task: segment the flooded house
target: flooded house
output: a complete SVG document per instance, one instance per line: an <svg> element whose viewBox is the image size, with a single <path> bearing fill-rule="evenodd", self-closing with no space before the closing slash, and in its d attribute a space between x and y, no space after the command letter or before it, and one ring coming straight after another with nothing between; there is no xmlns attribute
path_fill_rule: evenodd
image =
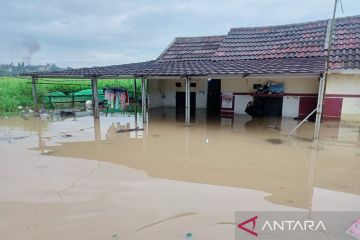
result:
<svg viewBox="0 0 360 240"><path fill-rule="evenodd" d="M319 93L323 96L323 118L334 120L360 120L360 15L335 19L332 29L332 20L325 20L303 23L274 26L233 28L225 35L217 36L185 37L175 38L156 60L144 62L103 67L99 67L47 72L31 73L34 84L40 77L54 77L91 78L95 89L97 78L143 78L143 105L150 108L171 107L175 109L176 113L184 116L186 125L190 124L196 109L206 109L211 115L232 117L236 114L245 114L250 107L253 116L276 116L303 119L316 109ZM319 88L322 77L326 79L326 86ZM95 102L95 116L98 116L97 100ZM333 39L329 47L329 37Z"/></svg>
<svg viewBox="0 0 360 240"><path fill-rule="evenodd" d="M78 239L192 239L192 233L198 239L233 239L235 222L234 211L303 211L309 217L316 211L346 211L359 213L360 207L360 16L337 18L332 29L330 20L277 26L242 28L232 28L227 35L175 38L156 60L120 65L31 73L34 101L37 108L37 82L42 78L79 79L91 79L92 112L78 112L70 116L52 115L48 118L0 118L0 149L2 158L0 162L2 213L0 232L8 239L48 239L50 234L55 239L71 238ZM126 111L100 113L99 105L102 100L97 85L99 79L124 79L141 79L141 105L129 103L125 96ZM319 95L325 91L323 117L330 120L321 122L321 139L311 138L315 124L307 121L292 136L289 132L319 107ZM106 89L112 94L126 94L120 89ZM254 119L248 115L263 116ZM328 45L330 37L334 40Z"/></svg>
<svg viewBox="0 0 360 240"><path fill-rule="evenodd" d="M255 99L263 99L265 103L263 115L303 118L309 114L316 106L320 79L325 66L324 53L328 48L330 20L275 26L240 28L231 28L227 35L221 36L186 37L175 38L159 57L157 61L162 62L173 62L173 66L195 68L199 65L204 68L209 68L210 75L204 76L195 76L191 78L190 89L191 107L198 108L206 108L211 111L216 111L222 115L245 114L246 105ZM360 16L338 18L332 35L333 39L324 103L324 119L360 120ZM149 78L150 88L149 95L151 107L168 106L177 108L183 104L183 97L185 90L185 79L180 77L157 77ZM281 89L264 93L257 90L268 83L282 85ZM223 67L208 65L208 61L223 65ZM190 62L187 67L184 62Z"/></svg>

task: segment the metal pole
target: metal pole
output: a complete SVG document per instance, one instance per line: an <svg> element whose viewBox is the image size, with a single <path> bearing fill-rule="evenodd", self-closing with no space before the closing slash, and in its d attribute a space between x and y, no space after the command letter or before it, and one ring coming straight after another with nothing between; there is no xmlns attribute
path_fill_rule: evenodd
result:
<svg viewBox="0 0 360 240"><path fill-rule="evenodd" d="M142 80L142 113L143 123L147 122L146 121L146 89L145 82L145 78L143 75Z"/></svg>
<svg viewBox="0 0 360 240"><path fill-rule="evenodd" d="M38 78L34 76L32 76L32 93L34 101L34 112L37 113L39 112L38 105L38 100L37 87L36 85Z"/></svg>
<svg viewBox="0 0 360 240"><path fill-rule="evenodd" d="M324 97L326 90L326 85L329 66L329 63L332 46L332 35L334 26L338 0L335 0L333 14L330 24L330 26L328 29L327 38L328 42L327 42L325 47L326 53L325 69L323 74L321 78L320 79L319 84L318 99L316 111L316 117L314 133L314 139L318 139L320 134L320 129L322 114L323 105ZM304 121L303 121L293 129L288 135L290 135L301 125L302 125ZM311 116L313 113L312 111L304 120Z"/></svg>
<svg viewBox="0 0 360 240"><path fill-rule="evenodd" d="M288 135L289 136L290 136L305 122L306 122L309 117L316 112L317 108L316 107L313 111L300 122Z"/></svg>
<svg viewBox="0 0 360 240"><path fill-rule="evenodd" d="M322 114L322 110L324 101L324 97L326 90L326 85L329 67L329 63L332 46L332 35L334 27L335 21L336 12L338 3L338 0L335 0L334 4L333 15L330 24L330 28L328 34L328 39L326 53L325 70L319 84L319 91L317 107L317 112L315 126L314 135L314 139L318 139L320 135L320 130Z"/></svg>
<svg viewBox="0 0 360 240"><path fill-rule="evenodd" d="M321 77L319 83L318 101L317 102L315 126L314 133L314 139L318 139L320 134L321 121L323 105L324 92L325 86L325 82L324 77Z"/></svg>
<svg viewBox="0 0 360 240"><path fill-rule="evenodd" d="M92 84L92 88L93 102L93 113L95 118L99 118L99 106L98 93L97 82L97 78L95 77L94 76L91 80Z"/></svg>
<svg viewBox="0 0 360 240"><path fill-rule="evenodd" d="M190 79L191 79L188 75L185 80L185 124L188 128L190 125Z"/></svg>

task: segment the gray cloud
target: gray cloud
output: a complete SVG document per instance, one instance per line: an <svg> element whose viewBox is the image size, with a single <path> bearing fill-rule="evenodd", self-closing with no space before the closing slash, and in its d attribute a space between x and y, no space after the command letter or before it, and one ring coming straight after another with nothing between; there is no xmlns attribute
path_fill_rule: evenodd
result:
<svg viewBox="0 0 360 240"><path fill-rule="evenodd" d="M33 64L43 64L47 62L54 62L62 66L70 66L74 67L117 64L155 59L174 37L179 36L215 35L226 34L231 27L271 25L325 19L331 16L333 1L327 0L307 0L299 1L277 0L226 0L222 1L200 0L185 0L181 1L167 0L159 0L155 1L145 0L124 1L114 0L103 1L97 0L88 1L84 0L31 0L14 0L10 1L0 0L3 11L0 17L0 29L2 33L0 40L0 62L13 62L22 61L25 56L30 56ZM360 0L343 0L344 14L339 12L338 16L359 14ZM25 40L31 41L21 47L17 45Z"/></svg>

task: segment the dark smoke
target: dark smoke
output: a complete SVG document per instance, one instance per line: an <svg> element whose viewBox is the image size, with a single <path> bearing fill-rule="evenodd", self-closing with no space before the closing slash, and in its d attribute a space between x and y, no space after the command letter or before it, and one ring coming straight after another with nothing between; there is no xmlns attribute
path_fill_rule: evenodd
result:
<svg viewBox="0 0 360 240"><path fill-rule="evenodd" d="M40 50L40 45L37 40L31 39L25 39L24 41L23 39L22 46L25 48L26 54L23 59L23 60L26 65L30 65L30 64L32 57L33 54Z"/></svg>

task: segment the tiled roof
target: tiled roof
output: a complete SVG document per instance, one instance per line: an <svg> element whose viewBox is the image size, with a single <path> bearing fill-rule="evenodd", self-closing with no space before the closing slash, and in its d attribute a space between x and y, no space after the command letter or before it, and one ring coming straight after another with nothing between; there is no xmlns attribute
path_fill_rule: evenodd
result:
<svg viewBox="0 0 360 240"><path fill-rule="evenodd" d="M309 23L285 25L281 26L258 27L252 28L232 28L218 49L215 53L213 59L218 60L243 59L263 59L276 58L315 57L322 56L326 37L327 27L327 21L318 21Z"/></svg>
<svg viewBox="0 0 360 240"><path fill-rule="evenodd" d="M327 32L329 24L329 20L321 20L312 22L293 24L274 26L242 28L232 28L226 36L193 37L185 38L176 38L164 52L160 55L159 60L164 61L201 60L245 60L260 59L283 58L297 58L320 57L325 56L325 47L327 39ZM360 68L360 16L352 16L336 19L333 35L333 51L331 52L330 65L331 69L348 68Z"/></svg>
<svg viewBox="0 0 360 240"><path fill-rule="evenodd" d="M182 61L162 62L158 62L153 65L153 70L147 74L149 75L209 75L213 74L214 75L218 74L222 75L227 74L266 74L289 73L320 73L324 71L324 62L323 58L304 58L300 59L276 59L254 60L233 60L215 61L211 60L195 61Z"/></svg>
<svg viewBox="0 0 360 240"><path fill-rule="evenodd" d="M35 72L23 74L24 75L33 76L31 75L38 76L57 76L62 77L60 76L67 77L82 77L105 76L124 76L143 75L147 74L151 70L153 65L157 61L153 60L153 61L125 64L100 67L80 68L55 71L39 72Z"/></svg>
<svg viewBox="0 0 360 240"><path fill-rule="evenodd" d="M320 73L324 71L324 58L292 58L294 59L289 59L235 60L225 60L219 61L207 60L195 61L191 60L177 61L150 61L146 62L102 67L84 68L50 72L46 72L32 73L27 75L35 75L45 77L69 77L116 76L130 76L137 75L160 76L204 75L229 74L265 74L288 73Z"/></svg>
<svg viewBox="0 0 360 240"><path fill-rule="evenodd" d="M353 16L351 17L340 18L336 20L336 24L334 29L333 38L333 42L330 60L330 69L360 69L360 16Z"/></svg>
<svg viewBox="0 0 360 240"><path fill-rule="evenodd" d="M232 28L227 36L216 36L196 37L176 38L160 56L157 60L147 62L101 67L85 68L51 72L33 73L27 75L52 76L109 76L142 75L197 75L220 74L238 74L305 73L320 73L324 71L329 20L277 26L242 28ZM360 15L336 19L333 35L333 43L330 58L330 69L360 69Z"/></svg>
<svg viewBox="0 0 360 240"><path fill-rule="evenodd" d="M215 52L218 48L223 40L225 36L205 36L201 37L179 37L174 39L174 40L162 54L158 58L158 60L163 61L171 61L194 60L209 60L213 56Z"/></svg>

